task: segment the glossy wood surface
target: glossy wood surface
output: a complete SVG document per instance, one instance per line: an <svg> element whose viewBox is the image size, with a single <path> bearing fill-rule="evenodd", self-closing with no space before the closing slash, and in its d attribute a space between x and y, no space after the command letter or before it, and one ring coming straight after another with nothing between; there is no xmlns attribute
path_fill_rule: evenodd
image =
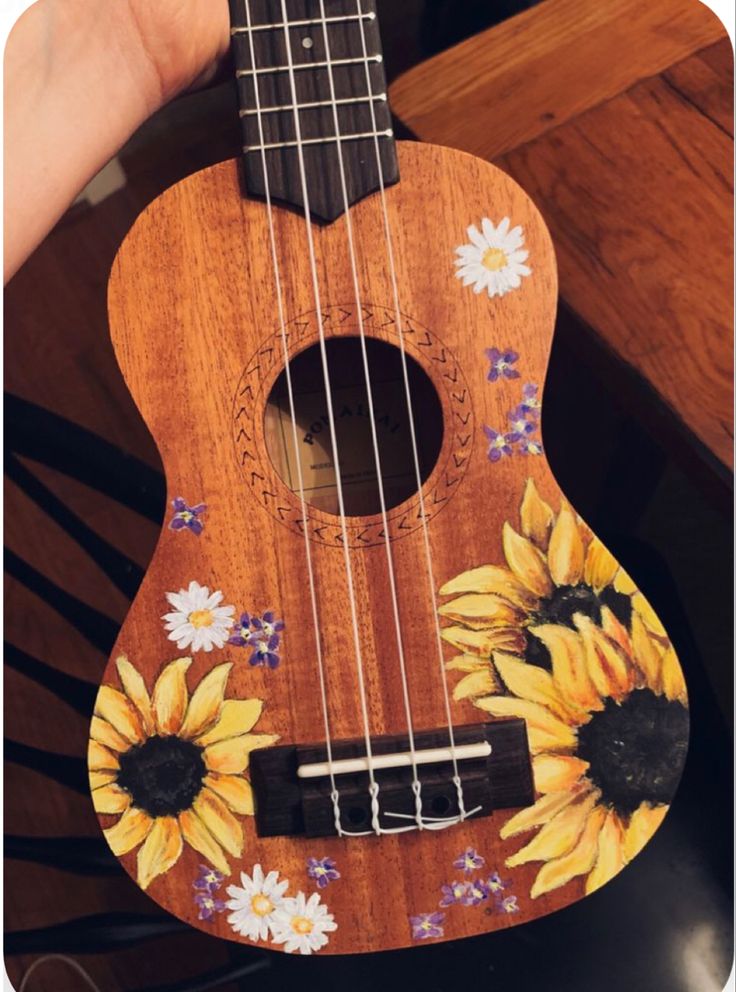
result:
<svg viewBox="0 0 736 992"><path fill-rule="evenodd" d="M589 329L598 366L615 376L628 401L683 457L690 450L726 485L732 465L732 342L733 57L731 45L715 15L696 0L664 0L651 4L612 0L588 5L581 17L578 3L549 0L410 71L391 87L392 104L400 119L422 140L451 145L492 160L521 183L540 208L552 233L559 261L561 298Z"/></svg>
<svg viewBox="0 0 736 992"><path fill-rule="evenodd" d="M205 532L199 537L166 529L112 655L126 653L150 687L165 664L181 655L164 631L165 595L195 581L224 592L224 602L256 613L272 607L286 622L278 670L251 668L236 647L196 655L187 677L190 689L218 662L233 661L227 696L265 700L256 733L278 734L282 743L312 743L325 737L316 680L315 643L297 502L269 464L264 445L263 411L270 388L281 370L278 321L265 212L261 204L241 198L236 162L227 162L187 178L150 205L138 221L117 256L110 287L111 333L123 374L162 455L170 501L179 496L208 505ZM403 183L387 192L407 350L432 378L443 405L445 436L438 464L424 487L434 572L426 571L416 498L389 512L389 528L415 728L443 726L442 683L435 639L432 593L451 578L478 564L503 561L501 538L504 520L516 521L528 476L557 511L562 498L543 457L515 458L490 466L482 426L503 423L518 400L519 383L509 379L489 388L484 348L513 347L522 357L525 381L543 383L557 300L555 266L548 231L523 190L493 166L446 149L404 143L399 149ZM453 863L465 848L482 848L487 866L498 869L519 846L518 839L501 840L498 832L506 814L443 831L315 842L256 836L252 819L244 818L245 850L232 864L236 874L258 863L307 891L306 858L331 856L339 865L342 878L323 895L339 924L324 953L344 953L410 945L409 917L436 910L439 886L452 880ZM349 542L359 615L371 734L403 733L407 718L398 687L386 556L379 517L351 520ZM314 510L309 519L333 738L360 737L364 730L356 702L356 666L344 559L335 518ZM466 228L490 214L522 225L533 271L521 289L497 300L475 294L456 278L454 251L467 239ZM397 340L379 197L371 197L353 210L365 333L391 343ZM291 348L302 349L318 339L303 217L278 208L275 223ZM323 318L329 335L355 336L358 323L343 221L315 232ZM582 897L582 878L533 901L528 895L537 867L528 863L512 871L518 914L458 911L444 932L447 940L530 920ZM191 892L201 857L186 846L174 868L151 882L150 896L193 925L233 940L225 915L199 923ZM454 723L474 722L480 712L466 700L451 703ZM112 659L103 682L119 685ZM135 875L135 851L121 861Z"/></svg>

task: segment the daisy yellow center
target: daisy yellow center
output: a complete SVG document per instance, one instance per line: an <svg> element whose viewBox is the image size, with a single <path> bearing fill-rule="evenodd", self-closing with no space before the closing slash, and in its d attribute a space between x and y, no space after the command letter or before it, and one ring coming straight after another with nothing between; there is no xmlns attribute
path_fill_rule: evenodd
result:
<svg viewBox="0 0 736 992"><path fill-rule="evenodd" d="M492 272L498 271L508 265L508 256L501 248L493 247L486 250L483 255L481 264L488 270Z"/></svg>
<svg viewBox="0 0 736 992"><path fill-rule="evenodd" d="M302 916L297 916L292 921L292 929L298 934L303 935L307 935L311 933L313 929L313 922L307 918Z"/></svg>
<svg viewBox="0 0 736 992"><path fill-rule="evenodd" d="M256 894L251 901L251 910L257 915L262 917L271 913L274 908L272 901L266 896L262 894Z"/></svg>
<svg viewBox="0 0 736 992"><path fill-rule="evenodd" d="M214 617L211 610L196 610L189 614L189 621L193 627L197 629L201 628L210 627L214 621Z"/></svg>

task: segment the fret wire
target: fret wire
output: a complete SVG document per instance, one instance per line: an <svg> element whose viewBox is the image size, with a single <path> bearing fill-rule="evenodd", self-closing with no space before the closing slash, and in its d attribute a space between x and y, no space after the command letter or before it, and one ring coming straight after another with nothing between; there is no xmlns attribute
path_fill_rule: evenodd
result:
<svg viewBox="0 0 736 992"><path fill-rule="evenodd" d="M291 28L295 28L307 26L322 25L323 21L320 18L292 21L287 25L282 23L262 24L252 25L251 27L243 26L238 26L231 28L231 35L235 36L240 34L244 34L267 30L282 30L287 26ZM349 23L364 20L374 21L376 17L375 11L360 15L350 15L330 17L326 19L326 23Z"/></svg>
<svg viewBox="0 0 736 992"><path fill-rule="evenodd" d="M296 147L300 145L314 145L332 143L338 140L337 135L317 138L305 139L298 141L275 142L263 145L243 146L243 151L247 154L264 150L274 150L283 148ZM390 138L394 136L393 128L377 132L372 131L345 135L340 135L340 141L382 138Z"/></svg>
<svg viewBox="0 0 736 992"><path fill-rule="evenodd" d="M294 70L317 69L326 68L330 65L334 66L340 66L372 63L380 65L383 61L383 56L379 54L373 56L341 59L319 62L298 63L293 66ZM241 78L256 75L272 74L289 71L289 66L271 66L236 70L236 77Z"/></svg>
<svg viewBox="0 0 736 992"><path fill-rule="evenodd" d="M255 116L259 113L277 113L289 111L313 109L333 106L333 101L328 100L299 104L296 108L291 105L285 105L269 107L261 107L260 111L253 109L239 110L240 118L251 116ZM363 103L368 103L372 101L387 102L388 97L386 93L382 93L369 96L340 99L334 102L339 106L352 105Z"/></svg>

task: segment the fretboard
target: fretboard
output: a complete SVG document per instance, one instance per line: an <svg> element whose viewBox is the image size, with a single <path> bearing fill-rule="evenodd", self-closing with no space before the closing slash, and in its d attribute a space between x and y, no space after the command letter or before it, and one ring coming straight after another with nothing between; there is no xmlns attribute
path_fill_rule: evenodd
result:
<svg viewBox="0 0 736 992"><path fill-rule="evenodd" d="M230 0L232 35L242 129L245 181L249 195L264 196L267 186L273 200L304 209L304 177L311 215L328 222L338 218L346 209L340 166L342 156L348 207L381 187L381 177L386 188L398 181L398 166L389 108L375 0L324 0L324 22L319 0L286 0L286 24L281 0Z"/></svg>

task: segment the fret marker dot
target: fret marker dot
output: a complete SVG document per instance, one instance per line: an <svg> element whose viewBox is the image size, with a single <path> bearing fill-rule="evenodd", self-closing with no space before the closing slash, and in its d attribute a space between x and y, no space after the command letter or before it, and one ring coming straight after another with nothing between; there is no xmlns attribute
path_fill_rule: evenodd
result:
<svg viewBox="0 0 736 992"><path fill-rule="evenodd" d="M314 43L313 39L310 37L306 37L302 40L302 44L305 49L310 49L313 47Z"/></svg>

